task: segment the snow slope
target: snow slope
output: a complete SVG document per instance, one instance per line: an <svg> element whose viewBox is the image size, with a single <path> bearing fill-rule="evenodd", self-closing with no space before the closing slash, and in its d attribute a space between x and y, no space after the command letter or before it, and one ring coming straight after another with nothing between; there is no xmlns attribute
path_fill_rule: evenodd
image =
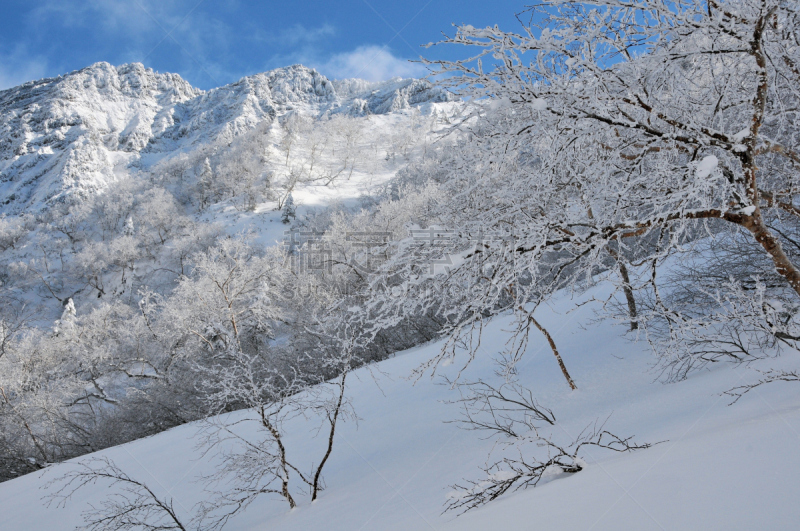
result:
<svg viewBox="0 0 800 531"><path fill-rule="evenodd" d="M337 434L336 446L324 474L328 487L313 505L302 494L298 509L289 512L285 503L266 495L228 523L227 529L307 530L516 529L796 529L800 516L799 495L800 386L777 384L752 392L734 406L719 392L757 378L751 369L724 366L692 375L687 381L667 385L654 381L651 355L644 346L620 337L621 329L606 323L578 327L592 317L590 304L568 314L570 302L566 297L537 314L552 333L580 390L569 391L545 342L533 339L518 374L542 404L552 408L559 422L550 432L554 438L571 439L590 423L608 418L606 428L621 436L635 435L636 442L666 442L627 455L589 449L581 455L589 465L580 473L556 478L533 489L510 494L463 516L442 512L449 485L464 478L481 479L479 470L494 442L445 422L457 416L456 407L443 401L457 397L448 387L426 377L414 384L407 379L412 369L438 351L440 344L422 345L356 374L348 388L361 421L344 425ZM198 426L188 425L102 452L136 479L144 481L160 495L169 494L186 520L193 505L204 497L203 487L193 479L212 470L211 459L201 459L192 439ZM78 492L65 508L45 507L40 499L49 492L43 487L72 465L68 463L0 484L0 528L11 530L67 530L80 523L81 511L110 492L108 485L98 484ZM298 418L286 425L289 454L303 466L318 458L323 441L314 437L313 426ZM467 379L492 375L491 354L504 345L509 316L495 319L484 334L484 348L466 374ZM776 368L789 359L768 363ZM459 358L446 371L458 369Z"/></svg>

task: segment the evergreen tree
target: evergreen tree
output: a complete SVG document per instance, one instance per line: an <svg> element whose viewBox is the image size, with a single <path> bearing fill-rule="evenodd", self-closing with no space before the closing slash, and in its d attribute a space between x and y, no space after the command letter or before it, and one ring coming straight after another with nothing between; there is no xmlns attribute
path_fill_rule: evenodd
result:
<svg viewBox="0 0 800 531"><path fill-rule="evenodd" d="M135 229L132 217L128 217L125 223L123 230L123 234L126 236L134 236L135 234Z"/></svg>
<svg viewBox="0 0 800 531"><path fill-rule="evenodd" d="M284 202L283 209L282 207L281 221L285 224L290 223L290 218L293 219L296 217L296 209L291 192Z"/></svg>

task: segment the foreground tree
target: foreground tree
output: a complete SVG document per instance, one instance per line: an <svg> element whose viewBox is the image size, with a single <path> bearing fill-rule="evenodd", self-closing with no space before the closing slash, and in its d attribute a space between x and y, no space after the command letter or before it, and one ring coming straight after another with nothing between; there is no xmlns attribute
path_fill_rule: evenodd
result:
<svg viewBox="0 0 800 531"><path fill-rule="evenodd" d="M800 295L800 272L782 247L777 233L769 228L762 210L772 209L797 217L799 211L792 204L797 185L797 132L792 123L797 113L800 50L797 44L797 14L787 1L742 0L720 3L659 1L639 2L553 2L529 9L533 22L520 34L464 26L449 42L487 48L472 60L477 66L464 62L438 62L439 72L458 74L443 82L454 87L467 82L469 95L498 98L529 122L522 130L506 132L528 139L532 132L552 143L541 164L541 174L574 178L562 184L584 192L577 198L584 211L603 218L579 239L625 240L660 226L675 226L679 221L712 218L722 219L746 229L771 257L777 270ZM484 73L479 58L491 54L501 62L492 71ZM625 188L616 192L609 190L609 185ZM580 162L578 167L564 167L569 162Z"/></svg>
<svg viewBox="0 0 800 531"><path fill-rule="evenodd" d="M264 360L241 353L233 363L211 367L200 385L214 390L206 399L212 413L224 411L230 403L245 405L247 410L234 416L226 415L210 416L205 422L201 444L217 461L217 470L203 479L213 494L198 508L198 517L204 528L220 528L232 517L263 495L274 495L286 502L291 509L297 506L297 487L306 487L314 502L324 487L322 472L333 450L337 426L341 421L354 418L354 413L346 396L346 380L353 359L349 354L331 355L326 360L342 373L331 382L316 382L299 374L292 378L278 373ZM296 441L289 436L292 421L309 421L318 423L311 432L324 435L324 448L321 458L307 470L303 470L291 453ZM224 488L215 491L217 485Z"/></svg>
<svg viewBox="0 0 800 531"><path fill-rule="evenodd" d="M440 83L476 100L490 100L476 107L475 119L466 122L476 140L462 152L462 171L444 185L439 218L451 230L399 245L381 283L397 285L398 272L415 294L400 301L387 296L377 302L388 324L414 312L439 311L448 322L444 328L455 339L474 332L487 316L511 309L527 319L535 306L565 286L579 287L603 278L627 296L635 289L646 289L652 303L641 312L631 305L626 320L637 324L658 323L642 330L667 357L695 356L682 338L701 329L712 338L717 330L684 317L679 309L667 307L656 283L656 273L665 259L685 251L689 243L724 234L742 234L769 259L769 268L752 271L761 278L777 277L779 283L770 282L767 297L780 301L788 315L768 322L774 339L796 348L796 307L800 301L800 280L796 198L800 182L797 120L800 107L798 14L791 3L779 0L736 0L728 2L618 1L548 2L529 8L520 33L461 25L444 43L483 48L480 53L464 61L424 61L440 76ZM726 300L743 296L756 304L752 291L719 292L717 319L727 311ZM451 261L446 275L426 275L419 264ZM739 313L740 318L762 322L766 312ZM719 334L714 348L730 352ZM430 368L455 351L455 347L430 363Z"/></svg>
<svg viewBox="0 0 800 531"><path fill-rule="evenodd" d="M94 531L139 529L148 531L163 530L187 530L175 508L173 499L169 497L160 497L144 482L132 477L107 457L95 457L75 464L73 468L61 476L50 481L45 488L54 489L53 493L46 497L48 506L54 503L59 507L64 507L77 491L87 486L104 482L113 492L98 505L91 505L82 514L86 530Z"/></svg>

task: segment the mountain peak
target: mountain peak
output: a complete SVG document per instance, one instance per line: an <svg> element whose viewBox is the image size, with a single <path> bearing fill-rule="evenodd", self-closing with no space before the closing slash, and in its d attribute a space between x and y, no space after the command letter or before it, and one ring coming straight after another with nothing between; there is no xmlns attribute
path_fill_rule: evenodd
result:
<svg viewBox="0 0 800 531"><path fill-rule="evenodd" d="M423 103L451 101L453 97L448 92L423 80L395 78L385 82L370 82L356 79L332 81L315 69L297 64L245 77L234 83L206 91L196 89L178 74L156 72L139 62L114 66L107 62L98 62L84 68L56 77L32 82L0 92L0 205L10 205L6 211L23 209L35 204L43 205L73 195L90 194L114 181L117 169L134 162L144 153L168 153L178 150L191 150L200 145L221 140L227 141L287 112L299 112L316 117L339 113L359 116L397 112Z"/></svg>

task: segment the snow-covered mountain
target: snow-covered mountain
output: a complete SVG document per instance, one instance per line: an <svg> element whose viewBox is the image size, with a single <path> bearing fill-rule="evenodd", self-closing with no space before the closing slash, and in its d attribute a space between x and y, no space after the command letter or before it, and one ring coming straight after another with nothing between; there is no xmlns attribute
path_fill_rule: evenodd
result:
<svg viewBox="0 0 800 531"><path fill-rule="evenodd" d="M144 152L155 156L147 157L149 163L177 150L186 150L221 138L229 140L262 122L292 111L317 116L340 113L357 116L394 113L421 103L451 101L451 94L422 80L398 79L376 83L359 80L332 81L312 69L296 65L244 78L238 82L208 91L196 89L176 74L160 74L137 63L115 67L107 63L99 63L59 77L35 81L0 92L0 204L6 214L42 207L65 199L70 194L88 194L112 183L125 168L139 163Z"/></svg>

